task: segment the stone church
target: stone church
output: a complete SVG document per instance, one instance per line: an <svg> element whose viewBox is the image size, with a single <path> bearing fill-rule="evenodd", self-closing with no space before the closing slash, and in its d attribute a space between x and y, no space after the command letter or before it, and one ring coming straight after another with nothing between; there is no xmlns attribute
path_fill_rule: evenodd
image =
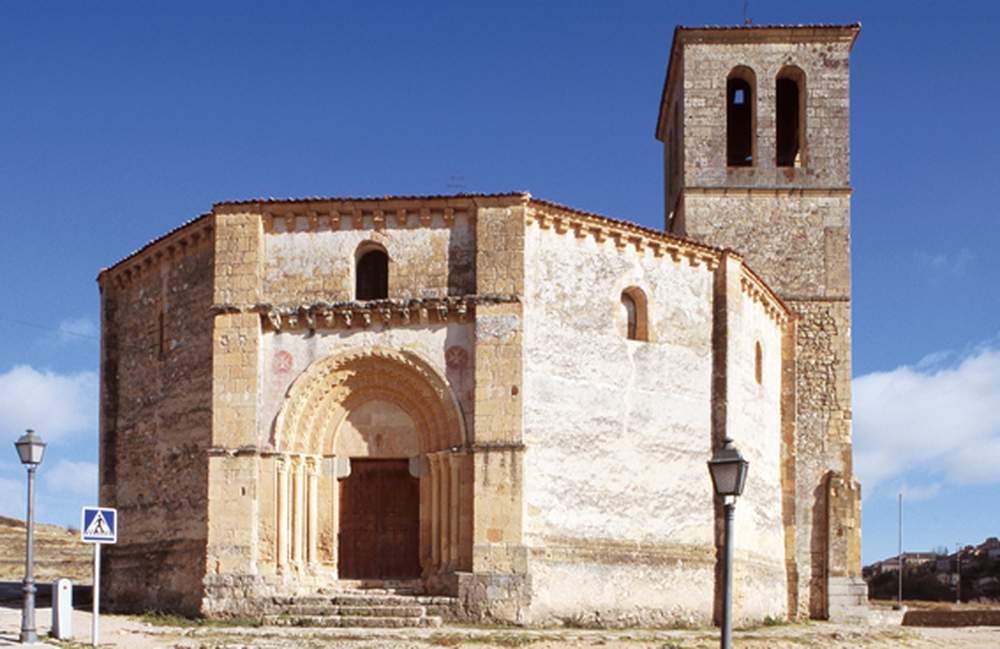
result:
<svg viewBox="0 0 1000 649"><path fill-rule="evenodd" d="M222 203L99 273L102 310L100 504L119 509L118 545L105 546L103 583L110 608L212 615L252 615L266 599L394 583L450 598L460 615L529 625L572 619L614 624L709 624L718 612L723 515L705 463L728 436L750 462L748 483L736 509L734 619L853 618L864 615L864 585L860 578L860 491L852 472L849 226L849 55L860 26L676 28L656 128L665 161L665 228L654 230L520 194L246 201Z"/></svg>

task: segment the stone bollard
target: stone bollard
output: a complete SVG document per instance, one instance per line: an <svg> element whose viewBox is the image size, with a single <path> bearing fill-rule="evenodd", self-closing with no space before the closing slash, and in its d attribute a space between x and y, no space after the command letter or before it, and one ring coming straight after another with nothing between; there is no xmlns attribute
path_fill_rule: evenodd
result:
<svg viewBox="0 0 1000 649"><path fill-rule="evenodd" d="M52 583L52 612L51 635L57 639L63 640L72 638L72 622L73 602L72 583L70 579L61 578Z"/></svg>

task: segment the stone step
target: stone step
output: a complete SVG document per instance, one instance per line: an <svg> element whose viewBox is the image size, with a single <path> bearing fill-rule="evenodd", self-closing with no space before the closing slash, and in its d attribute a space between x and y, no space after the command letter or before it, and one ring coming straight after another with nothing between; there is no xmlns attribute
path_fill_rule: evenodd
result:
<svg viewBox="0 0 1000 649"><path fill-rule="evenodd" d="M350 594L339 594L328 597L328 600L338 605L345 606L404 606L419 603L420 598L412 596L394 595L377 595L365 593L356 594L352 593Z"/></svg>
<svg viewBox="0 0 1000 649"><path fill-rule="evenodd" d="M422 595L426 592L423 582L418 579L403 579L397 580L386 579L382 580L340 580L337 585L320 591L321 594L335 594L347 592L374 594Z"/></svg>
<svg viewBox="0 0 1000 649"><path fill-rule="evenodd" d="M278 615L263 617L263 624L270 626L325 627L400 628L427 627L435 628L442 626L442 619L436 616L398 617L352 615Z"/></svg>
<svg viewBox="0 0 1000 649"><path fill-rule="evenodd" d="M337 615L346 616L363 616L368 615L374 617L422 617L426 615L426 607L418 605L390 606L357 606L343 605L338 607Z"/></svg>
<svg viewBox="0 0 1000 649"><path fill-rule="evenodd" d="M423 617L426 613L426 607L418 605L342 605L332 604L328 601L320 604L304 603L295 603L280 607L280 614L302 616L353 616L386 617Z"/></svg>
<svg viewBox="0 0 1000 649"><path fill-rule="evenodd" d="M449 606L455 603L455 598L435 596L374 595L367 593L344 593L340 594L274 597L267 599L267 605L272 608L284 608L292 606L330 607L335 606L346 606L365 607L369 606L386 607L398 606L402 607L411 606Z"/></svg>
<svg viewBox="0 0 1000 649"><path fill-rule="evenodd" d="M263 617L264 624L276 626L327 627L372 627L391 628L414 627L439 627L443 620L442 614L450 618L456 602L454 597L400 594L388 589L377 589L366 588L332 590L313 595L271 597L262 604L267 614Z"/></svg>

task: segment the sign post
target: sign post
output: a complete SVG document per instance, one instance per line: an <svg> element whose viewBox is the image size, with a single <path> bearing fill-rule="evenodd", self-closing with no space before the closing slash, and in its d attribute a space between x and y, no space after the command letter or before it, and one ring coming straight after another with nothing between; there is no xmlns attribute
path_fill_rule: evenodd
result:
<svg viewBox="0 0 1000 649"><path fill-rule="evenodd" d="M99 611L100 589L100 556L102 543L117 543L117 509L93 507L84 507L82 511L82 542L94 543L94 565L93 584L92 645L96 647L99 645Z"/></svg>

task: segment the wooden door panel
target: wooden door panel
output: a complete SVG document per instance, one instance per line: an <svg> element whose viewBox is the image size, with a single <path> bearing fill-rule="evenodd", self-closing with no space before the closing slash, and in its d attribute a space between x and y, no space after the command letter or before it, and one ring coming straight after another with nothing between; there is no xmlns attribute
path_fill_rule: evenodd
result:
<svg viewBox="0 0 1000 649"><path fill-rule="evenodd" d="M339 572L342 578L353 579L376 578L407 578L419 576L419 481L409 475L408 460L351 460L351 475L340 483L341 501L339 555Z"/></svg>
<svg viewBox="0 0 1000 649"><path fill-rule="evenodd" d="M371 472L362 469L340 483L341 507L340 541L339 552L339 575L345 578L360 578L374 574L377 570L377 553L372 551L374 540L373 535L377 529L377 511L365 505L365 494L371 491Z"/></svg>

